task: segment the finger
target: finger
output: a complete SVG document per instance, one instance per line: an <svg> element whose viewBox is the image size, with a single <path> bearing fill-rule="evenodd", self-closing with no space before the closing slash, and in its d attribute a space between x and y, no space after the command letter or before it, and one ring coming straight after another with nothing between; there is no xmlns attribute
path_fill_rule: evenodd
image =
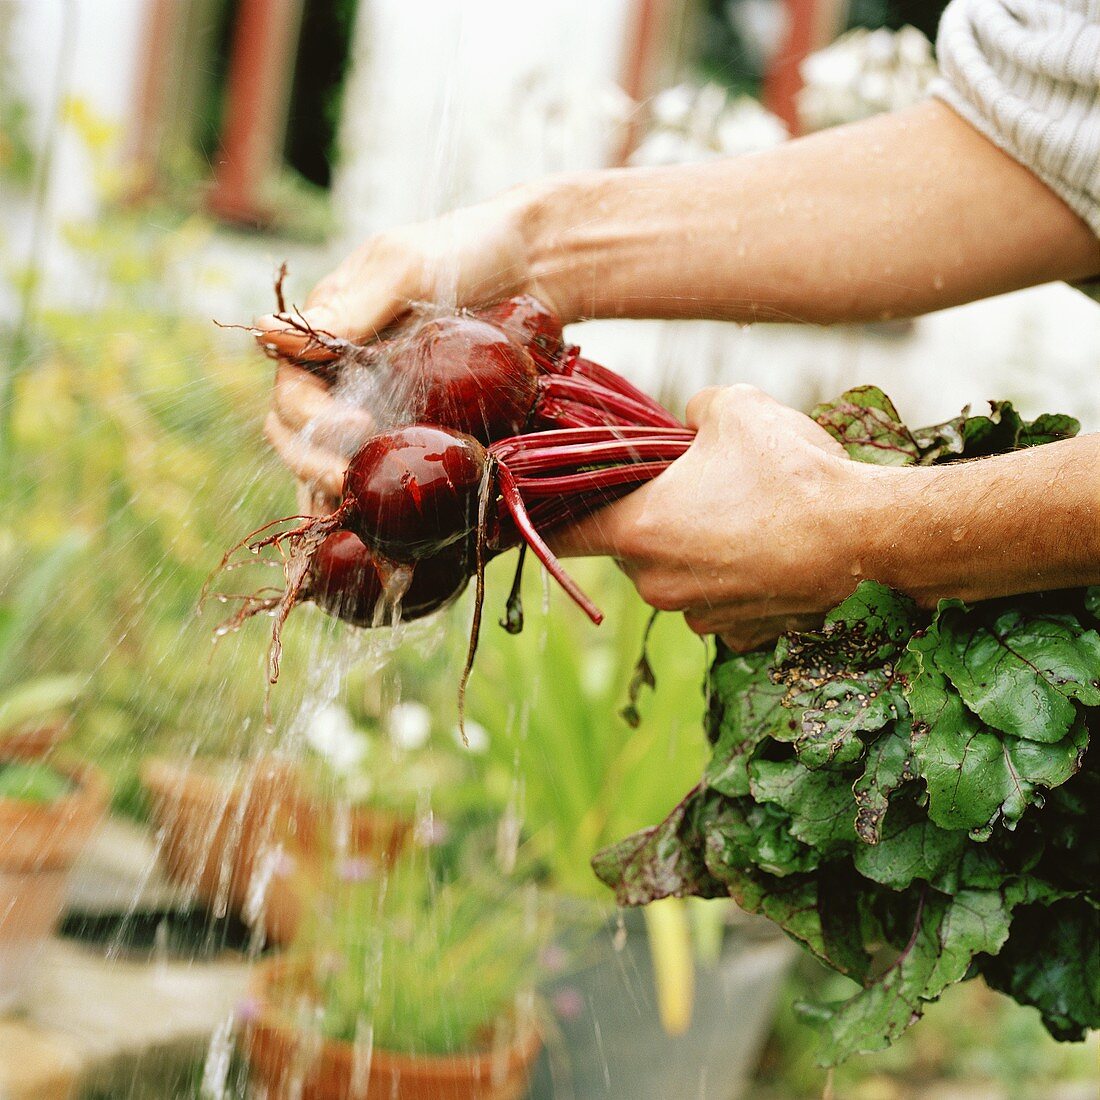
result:
<svg viewBox="0 0 1100 1100"><path fill-rule="evenodd" d="M688 402L685 413L685 423L690 429L698 430L701 424L707 417L713 403L722 392L722 387L710 386L696 393Z"/></svg>
<svg viewBox="0 0 1100 1100"><path fill-rule="evenodd" d="M267 417L264 427L265 436L288 467L303 481L312 488L329 496L338 498L342 496L343 480L347 462L339 456L320 449L302 440L301 436L283 425L273 410Z"/></svg>
<svg viewBox="0 0 1100 1100"><path fill-rule="evenodd" d="M725 624L697 619L688 612L685 617L691 630L701 634L718 634L726 645L735 652L742 653L773 645L781 635L791 632L803 632L820 626L821 616L787 616L771 619L735 622Z"/></svg>
<svg viewBox="0 0 1100 1100"><path fill-rule="evenodd" d="M409 300L400 293L393 279L375 265L354 254L347 262L347 270L341 269L318 284L308 296L303 316L310 326L329 335L359 343L365 343L378 337L381 332L409 310Z"/></svg>
<svg viewBox="0 0 1100 1100"><path fill-rule="evenodd" d="M277 369L272 404L283 425L292 431L304 434L312 445L351 456L374 429L374 421L367 412L350 403L333 397L328 387L308 370L286 363L280 363Z"/></svg>
<svg viewBox="0 0 1100 1100"><path fill-rule="evenodd" d="M628 526L637 503L634 498L613 503L572 524L555 529L546 536L546 541L558 557L612 556L621 559L620 551L623 533ZM633 497L644 492L644 488L636 491Z"/></svg>
<svg viewBox="0 0 1100 1100"><path fill-rule="evenodd" d="M256 319L253 323L257 341L263 349L278 356L308 363L327 363L337 358L337 350L327 347L309 332L311 328L323 338L326 334L320 325L293 315L269 314Z"/></svg>

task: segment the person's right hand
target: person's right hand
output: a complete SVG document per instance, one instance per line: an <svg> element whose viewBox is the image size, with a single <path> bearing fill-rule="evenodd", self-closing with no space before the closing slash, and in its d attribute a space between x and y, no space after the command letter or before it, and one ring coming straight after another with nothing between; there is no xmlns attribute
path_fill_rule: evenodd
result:
<svg viewBox="0 0 1100 1100"><path fill-rule="evenodd" d="M279 357L272 407L264 429L269 440L295 474L315 492L338 498L346 463L373 427L368 413L333 396L320 376L301 364L334 358L332 353L309 339L303 328L365 344L406 313L414 302L437 302L459 307L485 305L522 292L534 293L552 309L558 308L550 293L531 277L524 227L525 193L518 190L424 223L384 231L368 239L312 290L301 314L271 314L256 321L261 345ZM298 328L289 323L291 316L303 323Z"/></svg>

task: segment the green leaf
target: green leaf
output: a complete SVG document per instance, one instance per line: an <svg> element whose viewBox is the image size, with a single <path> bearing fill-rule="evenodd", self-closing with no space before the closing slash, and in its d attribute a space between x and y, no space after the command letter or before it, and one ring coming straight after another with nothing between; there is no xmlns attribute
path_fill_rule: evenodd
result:
<svg viewBox="0 0 1100 1100"><path fill-rule="evenodd" d="M691 791L660 825L639 832L597 853L592 860L593 870L599 879L614 890L619 906L634 906L671 896L721 897L727 895L726 886L711 875L704 860L705 845L699 823L721 806L720 796L710 795L698 786Z"/></svg>
<svg viewBox="0 0 1100 1100"><path fill-rule="evenodd" d="M984 608L967 611L954 602L942 608L937 623L940 642L934 653L935 664L949 679L970 708L989 726L1016 736L1049 743L1062 741L1078 717L1074 699L1090 707L1100 706L1100 637L1095 630L1086 630L1069 614L1035 615L1010 607L992 617Z"/></svg>
<svg viewBox="0 0 1100 1100"><path fill-rule="evenodd" d="M821 862L822 854L792 835L790 817L776 806L765 803L755 804L750 799L736 799L726 803L709 819L705 828L705 860L707 868L715 878L728 885L737 885L744 875L753 875L761 871L779 878L814 870Z"/></svg>
<svg viewBox="0 0 1100 1100"><path fill-rule="evenodd" d="M832 968L857 980L866 978L870 959L865 947L864 917L862 909L865 900L854 877L841 871L813 876L796 876L790 879L776 880L760 875L743 879L741 887L730 891L739 905L748 912L763 914Z"/></svg>
<svg viewBox="0 0 1100 1100"><path fill-rule="evenodd" d="M916 777L911 767L911 746L908 726L896 722L877 738L868 748L864 773L854 782L852 790L857 809L855 828L858 838L865 844L878 844L882 820L888 808L890 796L897 788Z"/></svg>
<svg viewBox="0 0 1100 1100"><path fill-rule="evenodd" d="M926 1003L936 999L949 984L962 980L976 955L996 953L1008 934L1010 916L999 891L964 891L951 898L927 889L918 895L910 939L894 962L875 983L834 1009L825 1024L828 1038L821 1051L820 1065L834 1065L853 1054L872 1052L886 1048L922 1014Z"/></svg>
<svg viewBox="0 0 1100 1100"><path fill-rule="evenodd" d="M1023 424L1017 439L1017 447L1027 447L1041 445L1074 437L1080 432L1081 424L1076 418L1062 414L1042 414L1032 422Z"/></svg>
<svg viewBox="0 0 1100 1100"><path fill-rule="evenodd" d="M755 760L749 767L751 790L756 800L776 804L790 815L790 833L798 840L826 854L851 845L856 839L854 828L854 799L848 784L837 781L835 774L827 771L812 771L796 760L781 762Z"/></svg>
<svg viewBox="0 0 1100 1100"><path fill-rule="evenodd" d="M801 730L794 742L801 761L812 768L852 763L863 755L864 745L858 734L875 732L906 712L902 681L898 679L896 663L916 625L916 608L911 600L875 582L862 582L852 594L827 616L823 630L785 635L776 647L776 666L772 677L787 688L784 705L801 709Z"/></svg>
<svg viewBox="0 0 1100 1100"><path fill-rule="evenodd" d="M909 429L903 424L895 407L883 391L873 386L861 386L847 391L834 401L816 406L810 413L811 417L840 442L852 459L883 465L911 465L917 462L921 452Z"/></svg>
<svg viewBox="0 0 1100 1100"><path fill-rule="evenodd" d="M864 876L893 890L905 890L917 879L927 882L943 881L944 876L958 864L968 843L968 834L964 831L943 829L931 822L920 808L909 799L895 801L886 820L880 841L873 845L859 844L853 855L855 867Z"/></svg>
<svg viewBox="0 0 1100 1100"><path fill-rule="evenodd" d="M801 727L792 712L782 705L787 690L768 676L772 656L766 650L740 657L725 649L719 653L711 672L711 707L709 717L709 729L715 742L713 755L705 770L704 781L708 786L730 797L749 794L748 762L759 743L769 737L781 740L792 739Z"/></svg>
<svg viewBox="0 0 1100 1100"><path fill-rule="evenodd" d="M1066 1041L1082 1040L1088 1030L1100 1027L1100 912L1082 897L1057 901L1050 905L1033 905L1020 908L1014 915L1010 936L999 954L982 962L981 973L989 985L1008 994L1021 1003L1036 1006L1043 1015L1043 1022L1056 1038Z"/></svg>
<svg viewBox="0 0 1100 1100"><path fill-rule="evenodd" d="M929 465L957 456L961 456L965 448L964 426L969 413L969 406L963 410L961 415L942 423L914 430L913 435L920 452L920 464Z"/></svg>
<svg viewBox="0 0 1100 1100"><path fill-rule="evenodd" d="M989 729L965 706L941 672L927 668L912 679L910 697L913 770L925 780L929 800L928 815L933 823L948 829L967 829L982 836L1001 815L1007 824L1017 822L1028 806L1041 801L1040 787L1053 788L1068 780L1079 768L1089 738L1083 720L1077 720L1068 735L1056 744L1043 744L1003 735Z"/></svg>

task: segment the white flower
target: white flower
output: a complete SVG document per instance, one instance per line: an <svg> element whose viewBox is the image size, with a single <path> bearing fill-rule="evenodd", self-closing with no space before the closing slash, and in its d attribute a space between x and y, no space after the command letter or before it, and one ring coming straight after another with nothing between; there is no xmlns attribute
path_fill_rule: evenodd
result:
<svg viewBox="0 0 1100 1100"><path fill-rule="evenodd" d="M454 739L459 746L475 754L483 754L489 747L489 735L485 727L474 721L467 719L465 722L466 742L463 742L462 731L456 726L453 731Z"/></svg>
<svg viewBox="0 0 1100 1100"><path fill-rule="evenodd" d="M422 704L415 702L403 702L397 704L391 709L388 719L388 732L392 742L399 748L410 751L424 747L430 735L432 723L430 710Z"/></svg>
<svg viewBox="0 0 1100 1100"><path fill-rule="evenodd" d="M308 743L336 772L347 772L355 768L367 754L369 745L366 736L356 728L348 712L342 706L330 705L319 710L307 728L305 736Z"/></svg>

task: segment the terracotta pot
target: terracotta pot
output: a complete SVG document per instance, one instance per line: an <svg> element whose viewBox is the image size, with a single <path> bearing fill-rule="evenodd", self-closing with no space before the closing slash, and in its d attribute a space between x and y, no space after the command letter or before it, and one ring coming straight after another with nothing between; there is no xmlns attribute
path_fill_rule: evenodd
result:
<svg viewBox="0 0 1100 1100"><path fill-rule="evenodd" d="M315 868L324 852L334 825L332 808L305 791L297 770L287 763L266 759L243 765L234 773L201 762L145 761L140 780L151 798L154 816L161 829L161 858L170 877L190 889L220 917L231 911L251 926L260 927L269 943L286 944L294 938L301 920L301 904L294 881L295 871ZM348 855L389 861L398 853L410 831L410 821L374 809L356 808L349 817Z"/></svg>
<svg viewBox="0 0 1100 1100"><path fill-rule="evenodd" d="M100 772L90 767L53 765L74 780L75 790L47 806L8 798L0 798L0 1011L18 1005L31 980L39 954L58 923L64 904L71 866L103 816L107 802L107 785ZM34 754L17 752L0 755L0 760L25 759Z"/></svg>
<svg viewBox="0 0 1100 1100"><path fill-rule="evenodd" d="M47 757L63 743L70 733L70 722L66 719L37 725L26 725L4 734L0 739L0 757L17 757L21 759L39 759Z"/></svg>
<svg viewBox="0 0 1100 1100"><path fill-rule="evenodd" d="M352 1042L321 1039L299 1034L276 1019L267 1002L271 988L282 981L293 980L293 968L284 960L274 960L261 966L254 988L260 1005L258 1017L247 1026L245 1042L252 1077L266 1086L270 1100L359 1100L364 1097L384 1097L388 1100L517 1100L526 1095L531 1073L542 1046L538 1031L531 1027L505 1050L486 1049L459 1055L409 1055L375 1048L371 1053L368 1079L363 1081Z"/></svg>

